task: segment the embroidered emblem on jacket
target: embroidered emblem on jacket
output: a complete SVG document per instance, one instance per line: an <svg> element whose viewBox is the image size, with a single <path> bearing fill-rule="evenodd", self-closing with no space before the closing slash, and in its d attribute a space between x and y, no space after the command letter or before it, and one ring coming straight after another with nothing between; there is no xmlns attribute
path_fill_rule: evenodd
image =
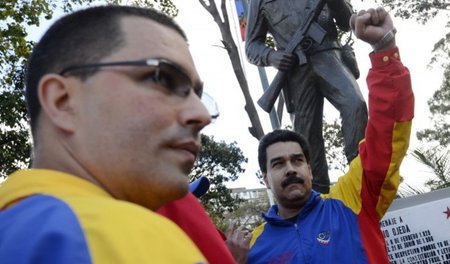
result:
<svg viewBox="0 0 450 264"><path fill-rule="evenodd" d="M331 235L329 231L324 231L320 233L319 233L316 239L317 239L318 242L323 245L327 245L330 241L331 237Z"/></svg>

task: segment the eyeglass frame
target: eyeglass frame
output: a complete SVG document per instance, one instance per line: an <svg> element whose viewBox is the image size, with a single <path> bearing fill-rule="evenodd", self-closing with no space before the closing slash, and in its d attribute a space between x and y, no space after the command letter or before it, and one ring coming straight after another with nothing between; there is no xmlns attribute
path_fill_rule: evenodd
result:
<svg viewBox="0 0 450 264"><path fill-rule="evenodd" d="M106 67L123 66L153 66L157 67L156 78L158 78L160 70L160 67L163 63L173 69L184 77L188 80L190 80L187 73L178 65L169 60L162 58L150 58L146 59L138 60L122 61L118 61L99 63L86 64L76 65L72 65L65 68L57 74L63 76L67 73L73 71ZM201 83L200 87L195 87L191 86L189 91L194 90L194 94L195 92L201 99L203 94L207 94L203 90L203 83ZM214 120L218 118L219 114L218 109L215 109L217 113L212 114L206 103L202 102L207 109L211 116L211 119ZM173 93L179 96L184 97L189 95L189 93L184 96L172 91L175 89L170 89ZM215 108L217 108L217 104L213 98L208 94L210 100L214 101Z"/></svg>

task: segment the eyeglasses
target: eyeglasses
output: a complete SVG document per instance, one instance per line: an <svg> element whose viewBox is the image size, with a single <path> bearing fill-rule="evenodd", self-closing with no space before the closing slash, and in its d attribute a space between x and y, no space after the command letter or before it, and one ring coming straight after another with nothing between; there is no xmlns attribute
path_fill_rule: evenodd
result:
<svg viewBox="0 0 450 264"><path fill-rule="evenodd" d="M203 92L203 83L193 85L191 80L182 68L176 64L166 59L158 58L152 58L143 60L110 62L78 65L73 65L65 68L59 72L59 75L63 76L70 72L108 67L121 66L151 67L150 73L148 77L152 82L162 86L170 93L184 98L188 97L192 89L200 97L202 102L210 114L213 120L217 119L219 115L218 107L214 99L209 95Z"/></svg>

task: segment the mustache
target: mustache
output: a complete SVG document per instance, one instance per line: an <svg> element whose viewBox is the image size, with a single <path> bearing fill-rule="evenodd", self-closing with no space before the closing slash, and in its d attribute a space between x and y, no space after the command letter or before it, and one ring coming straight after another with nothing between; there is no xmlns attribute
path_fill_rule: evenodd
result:
<svg viewBox="0 0 450 264"><path fill-rule="evenodd" d="M304 184L304 182L305 182L303 178L300 178L296 176L290 176L288 177L284 180L282 181L281 186L283 188L284 188L289 185L295 183Z"/></svg>

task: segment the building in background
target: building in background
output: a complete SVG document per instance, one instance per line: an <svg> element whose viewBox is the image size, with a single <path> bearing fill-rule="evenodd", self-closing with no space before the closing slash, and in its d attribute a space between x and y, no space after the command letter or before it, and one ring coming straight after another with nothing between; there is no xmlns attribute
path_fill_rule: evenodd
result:
<svg viewBox="0 0 450 264"><path fill-rule="evenodd" d="M273 198L270 192L267 188L263 188L247 189L244 187L240 188L231 188L231 195L235 198L239 198L243 200L235 211L229 214L228 216L235 221L236 221L241 225L243 225L250 229L252 229L262 223L261 213L266 212L273 203Z"/></svg>

